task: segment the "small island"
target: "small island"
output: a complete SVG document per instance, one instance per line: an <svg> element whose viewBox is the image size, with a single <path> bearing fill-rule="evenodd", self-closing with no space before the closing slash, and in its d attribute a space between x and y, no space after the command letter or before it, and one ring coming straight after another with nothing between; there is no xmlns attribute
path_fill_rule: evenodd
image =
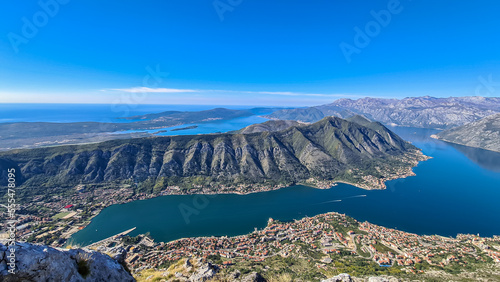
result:
<svg viewBox="0 0 500 282"><path fill-rule="evenodd" d="M191 125L193 126L189 126L180 128L171 129L171 131L180 131L184 130L195 129L199 127L196 125Z"/></svg>

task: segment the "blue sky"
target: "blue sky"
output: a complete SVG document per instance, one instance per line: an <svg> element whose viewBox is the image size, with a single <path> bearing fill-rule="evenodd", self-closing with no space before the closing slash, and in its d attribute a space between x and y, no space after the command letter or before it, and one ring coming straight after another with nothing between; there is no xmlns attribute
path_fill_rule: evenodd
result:
<svg viewBox="0 0 500 282"><path fill-rule="evenodd" d="M498 34L500 1L439 1L407 0L395 1L325 0L319 1L265 0L187 0L151 1L41 0L4 3L0 14L0 103L104 103L187 104L312 105L327 103L342 97L399 97L430 95L436 97L483 95L499 96L491 86L481 88L481 81L490 80L500 90L500 38Z"/></svg>

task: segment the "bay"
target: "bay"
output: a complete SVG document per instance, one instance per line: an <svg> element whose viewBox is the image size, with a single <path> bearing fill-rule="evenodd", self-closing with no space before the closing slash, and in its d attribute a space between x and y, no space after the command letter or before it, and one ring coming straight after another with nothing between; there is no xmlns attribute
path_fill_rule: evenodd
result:
<svg viewBox="0 0 500 282"><path fill-rule="evenodd" d="M137 132L143 132L154 133L158 136L189 135L203 134L218 133L225 133L231 131L237 130L248 126L253 124L260 123L264 122L268 120L257 115L253 115L251 116L236 118L229 120L220 120L186 124L175 126L162 128L158 128L151 130L130 130L114 132L113 134L121 134ZM183 129L187 127L193 126L195 128ZM175 129L181 129L183 130L173 130ZM165 132L161 131L165 130Z"/></svg>
<svg viewBox="0 0 500 282"><path fill-rule="evenodd" d="M137 227L130 235L136 235L149 232L155 240L165 242L185 237L206 236L231 236L249 233L255 229L265 227L268 219L290 220L332 211L344 213L359 220L418 234L436 234L446 236L455 236L459 233L478 233L482 236L500 235L500 173L495 169L500 163L500 154L468 147L466 155L454 145L429 138L436 130L394 127L390 129L424 150L422 151L433 158L419 164L414 170L416 176L387 182L387 189L368 191L345 184L340 184L330 189L323 190L302 186L294 186L274 191L244 195L218 195L214 196L194 195L165 196L108 207L95 217L87 227L72 236L71 243L83 245L92 243L132 228ZM481 162L486 155L486 166Z"/></svg>

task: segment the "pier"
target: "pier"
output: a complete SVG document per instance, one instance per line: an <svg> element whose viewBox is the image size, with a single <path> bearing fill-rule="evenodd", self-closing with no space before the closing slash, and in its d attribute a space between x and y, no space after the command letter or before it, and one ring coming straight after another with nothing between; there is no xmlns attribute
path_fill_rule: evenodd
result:
<svg viewBox="0 0 500 282"><path fill-rule="evenodd" d="M95 242L85 247L87 248L91 248L94 246L100 245L101 244L105 244L106 242L107 241L118 238L118 237L123 236L128 234L136 229L136 227L134 227L125 231L112 236L101 240L97 242Z"/></svg>

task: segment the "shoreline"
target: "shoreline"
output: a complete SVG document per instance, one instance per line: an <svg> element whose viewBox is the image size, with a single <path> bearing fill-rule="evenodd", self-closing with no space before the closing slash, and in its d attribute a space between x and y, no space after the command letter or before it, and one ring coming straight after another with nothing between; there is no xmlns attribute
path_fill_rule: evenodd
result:
<svg viewBox="0 0 500 282"><path fill-rule="evenodd" d="M364 176L357 176L364 182L354 183L344 180L317 180L313 178L294 183L286 184L279 184L272 186L262 186L254 187L259 184L249 184L251 191L235 191L233 187L229 187L223 186L224 190L214 191L212 190L208 191L202 187L196 187L192 188L193 192L187 191L181 191L178 186L169 186L164 190L154 194L143 195L139 194L132 198L102 207L86 221L87 223L82 229L78 229L71 233L67 233L68 239L64 245L66 245L73 235L86 228L91 223L94 218L100 214L104 209L114 205L119 205L129 203L135 201L146 200L162 196L177 195L221 195L230 194L243 196L255 193L268 192L295 186L300 185L316 189L330 189L336 186L340 183L349 185L364 190L383 190L387 189L386 181L401 179L416 175L412 170L421 162L432 158L425 155L419 150L413 151L406 156L410 158L406 163L408 166L404 168L404 171L393 172L392 175L383 178L373 179L372 175Z"/></svg>
<svg viewBox="0 0 500 282"><path fill-rule="evenodd" d="M485 150L490 152L499 153L500 153L500 151L497 151L485 148L474 146L468 145L461 143L450 141L446 139L444 139L435 134L431 134L430 137L436 140L442 141L447 143L454 144L470 148Z"/></svg>
<svg viewBox="0 0 500 282"><path fill-rule="evenodd" d="M234 235L214 235L183 237L168 241L156 241L146 234L137 234L135 243L126 243L134 248L138 246L144 249L138 253L143 259L139 261L136 255L132 255L127 262L135 274L139 274L143 269L165 270L162 264L185 258L200 257L206 258L211 255L217 255L223 260L219 263L223 268L228 260L230 265L237 265L251 261L260 262L275 256L286 258L295 248L321 252L325 255L333 253L340 254L348 259L348 253L364 260L396 267L410 266L425 261L431 266L444 267L449 263L443 264L439 256L445 252L459 258L463 255L470 255L477 258L477 253L497 260L492 262L500 263L498 248L489 248L486 242L500 242L500 236L482 237L478 235L461 233L448 237L435 234L420 234L404 231L365 221L361 221L344 213L331 211L309 216L305 216L285 222L269 218L265 226L246 233ZM111 248L106 246L108 242L104 240L81 248L101 252L105 252ZM115 245L124 244L120 233L109 238ZM316 241L325 236L330 239L330 245L318 245ZM313 259L321 263L320 258L306 256L301 259ZM345 229L337 229L336 225L344 225ZM358 249L370 255L358 253ZM418 245L420 249L414 249L414 244ZM145 241L148 245L140 245ZM413 261L409 264L405 264L409 260ZM303 244L296 245L297 241Z"/></svg>
<svg viewBox="0 0 500 282"><path fill-rule="evenodd" d="M266 229L267 226L260 229L256 229L253 231L248 233L231 236L227 235L215 236L217 235L205 236L200 236L184 237L168 241L159 241L154 243L172 244L179 241L192 239L195 238L237 238L244 237L249 235ZM439 237L443 239L456 239L461 236L475 236L478 234L466 233L458 233L454 236L445 236L437 234L433 234L417 233L401 230L391 227L387 227L379 224L375 224L365 220L364 222L383 227L391 230L419 236L434 236ZM344 213L335 212L334 210L329 212L321 213L313 216L309 216L305 215L291 221L298 221L309 218L313 218L330 214L339 214L344 216L348 216L359 222L362 222ZM500 232L498 235L486 236L479 236L485 238L489 238L493 239L499 237L500 237ZM268 220L268 225L271 219L274 220L271 222L277 222L286 223L279 220L273 219L270 217ZM98 243L99 241L87 245L89 246ZM145 236L145 234L139 234L136 236ZM110 237L120 235L117 234ZM153 240L155 238L149 238Z"/></svg>
<svg viewBox="0 0 500 282"><path fill-rule="evenodd" d="M408 169L411 172L403 175L397 175L397 177L387 178L382 182L384 188L374 188L361 184L357 184L342 180L328 181L328 186L320 187L311 183L303 182L297 183L290 185L285 185L278 187L274 187L268 190L254 191L242 192L236 191L232 191L212 192L214 193L200 191L193 193L162 193L161 191L159 195L149 195L145 198L126 201L104 207L101 209L88 220L89 223L82 229L80 229L73 233L71 233L68 239L70 239L72 235L86 228L91 223L92 219L99 215L104 209L114 205L119 205L126 204L131 202L151 199L163 196L168 196L173 195L177 196L188 195L211 195L215 196L220 195L236 195L243 196L258 193L269 192L301 185L309 188L323 190L331 189L335 187L339 184L344 184L365 190L383 190L387 189L386 182L391 180L402 179L412 176L417 176L413 171L414 166ZM182 239L197 238L199 237L188 237L186 238L179 238L165 243L174 242ZM203 237L225 237L223 236L200 236ZM424 161L432 158L421 154L427 158ZM245 236L246 234L235 235L237 236ZM88 244L90 245L95 244L94 243Z"/></svg>

